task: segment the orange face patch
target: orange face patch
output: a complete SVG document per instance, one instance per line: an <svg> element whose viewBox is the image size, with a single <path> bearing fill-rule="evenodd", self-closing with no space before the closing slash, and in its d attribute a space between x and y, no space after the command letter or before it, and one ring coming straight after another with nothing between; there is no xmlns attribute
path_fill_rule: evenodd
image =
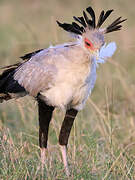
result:
<svg viewBox="0 0 135 180"><path fill-rule="evenodd" d="M92 50L96 50L95 49L93 45L90 40L89 41L86 37L84 40L85 44L85 47Z"/></svg>

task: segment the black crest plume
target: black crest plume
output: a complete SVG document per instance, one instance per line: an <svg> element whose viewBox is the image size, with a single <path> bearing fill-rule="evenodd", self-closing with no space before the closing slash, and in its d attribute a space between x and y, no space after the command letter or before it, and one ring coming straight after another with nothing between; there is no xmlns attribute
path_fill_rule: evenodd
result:
<svg viewBox="0 0 135 180"><path fill-rule="evenodd" d="M105 21L113 11L114 10L109 10L105 12L103 11L101 12L96 26L96 19L94 9L93 11L92 7L87 7L89 8L86 8L87 13L84 10L83 12L83 16L79 17L73 16L74 19L77 23L73 22L72 23L72 24L65 23L61 23L58 21L57 20L58 25L66 31L79 35L81 35L85 32L87 27L90 29L99 29ZM119 17L111 24L106 28L104 32L107 33L120 30L121 30L122 25L119 25L127 19L123 19L122 21L121 17ZM91 17L91 18L88 17L87 12ZM78 23L80 24L78 26L77 22Z"/></svg>

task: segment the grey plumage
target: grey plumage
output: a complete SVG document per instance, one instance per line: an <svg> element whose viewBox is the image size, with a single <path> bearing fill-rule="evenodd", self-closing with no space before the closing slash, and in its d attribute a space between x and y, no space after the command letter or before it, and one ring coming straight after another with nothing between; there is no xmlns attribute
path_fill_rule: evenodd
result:
<svg viewBox="0 0 135 180"><path fill-rule="evenodd" d="M87 77L90 72L90 67L91 61L89 60L89 56L88 52L82 49L80 43L76 42L77 43L71 43L60 46L51 47L40 52L34 56L28 61L23 64L17 68L14 77L15 81L16 79L20 85L24 87L27 92L31 95L35 97L40 93L44 97L46 102L51 105L62 108L71 107L78 104L78 105L82 103L82 99L85 93L84 94L80 94L83 89L88 86L85 81ZM77 97L78 92L79 94L80 97Z"/></svg>

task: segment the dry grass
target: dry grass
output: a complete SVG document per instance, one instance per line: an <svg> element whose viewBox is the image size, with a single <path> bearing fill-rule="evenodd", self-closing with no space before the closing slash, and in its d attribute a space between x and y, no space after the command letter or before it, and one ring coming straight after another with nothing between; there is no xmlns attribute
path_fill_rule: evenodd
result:
<svg viewBox="0 0 135 180"><path fill-rule="evenodd" d="M1 14L0 19L0 65L7 65L18 61L18 57L30 51L41 48L46 47L50 44L56 44L64 41L68 41L68 37L56 26L55 20L58 19L62 21L71 20L71 16L75 14L80 15L81 11L89 5L93 5L98 13L101 9L116 9L116 14L109 19L114 18L120 15L129 20L124 25L123 30L106 36L108 41L117 41L118 49L115 55L105 64L98 69L98 78L93 93L84 110L80 112L73 127L68 148L68 152L70 167L72 174L70 179L83 180L110 180L135 180L135 174L135 103L134 99L135 95L135 70L134 61L135 39L133 35L135 30L134 19L135 14L134 10L135 4L133 0L125 2L121 0L112 0L90 1L86 0L64 1L57 0L49 1L37 0L21 1L13 0L12 2L5 0L0 2L0 10ZM63 165L61 159L61 155L57 143L59 131L61 125L63 114L57 110L51 124L49 134L49 150L44 175L42 176L38 143L38 130L37 109L36 104L33 99L29 97L25 97L15 101L13 100L0 104L0 178L1 180L42 179L67 179L64 173Z"/></svg>

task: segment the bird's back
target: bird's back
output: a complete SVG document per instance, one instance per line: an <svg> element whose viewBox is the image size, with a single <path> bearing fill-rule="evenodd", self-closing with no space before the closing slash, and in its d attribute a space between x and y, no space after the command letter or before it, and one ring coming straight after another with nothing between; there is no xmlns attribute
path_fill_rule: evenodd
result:
<svg viewBox="0 0 135 180"><path fill-rule="evenodd" d="M28 61L21 65L16 71L14 78L18 81L20 85L24 87L29 94L35 97L40 93L45 99L49 104L60 107L64 107L70 104L77 105L81 100L85 90L83 88L86 84L86 80L90 73L90 67L91 63L90 58L86 51L85 51L78 42L76 43L72 43L61 45L56 46L45 49L41 51L35 55Z"/></svg>

